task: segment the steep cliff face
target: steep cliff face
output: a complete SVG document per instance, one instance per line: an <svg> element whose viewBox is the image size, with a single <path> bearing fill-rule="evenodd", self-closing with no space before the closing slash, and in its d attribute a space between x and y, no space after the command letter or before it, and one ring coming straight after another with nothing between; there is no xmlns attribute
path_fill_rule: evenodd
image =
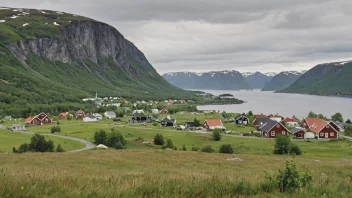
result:
<svg viewBox="0 0 352 198"><path fill-rule="evenodd" d="M218 71L201 73L187 72L179 72L167 73L162 76L170 83L178 87L188 89L200 89L229 90L250 89L249 85L244 78L238 71L233 70L231 71Z"/></svg>
<svg viewBox="0 0 352 198"><path fill-rule="evenodd" d="M44 82L60 92L63 86L69 88L62 92L70 95L79 93L79 98L83 95L87 96L98 91L103 95L132 96L142 96L151 98L162 97L182 97L190 94L175 87L166 82L155 70L140 50L131 42L125 39L123 35L110 25L71 14L52 11L8 9L0 11L0 18L4 18L6 22L0 23L0 27L5 33L0 35L0 51L7 56L0 56L0 70L4 72L0 75L0 79L9 82L9 85L16 85L16 90L32 91L34 86L39 90L44 89L44 85L38 84L34 79ZM11 78L7 72L11 71L14 76L22 74L22 78ZM24 78L28 84L19 85L18 80ZM59 94L58 98L66 98ZM2 83L1 89L6 90ZM14 14L19 17L13 18Z"/></svg>
<svg viewBox="0 0 352 198"><path fill-rule="evenodd" d="M280 91L280 92L291 93L299 93L321 95L333 95L348 96L352 96L352 61L346 61L342 62L338 62L321 64L314 67L305 73L290 86L287 88Z"/></svg>

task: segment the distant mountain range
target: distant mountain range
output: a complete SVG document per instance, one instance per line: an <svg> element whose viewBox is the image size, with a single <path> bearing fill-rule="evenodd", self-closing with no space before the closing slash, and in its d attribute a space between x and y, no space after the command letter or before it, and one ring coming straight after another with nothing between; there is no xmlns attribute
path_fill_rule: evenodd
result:
<svg viewBox="0 0 352 198"><path fill-rule="evenodd" d="M281 72L270 79L265 85L262 90L265 91L272 91L281 90L288 87L294 83L305 71L283 71L285 72Z"/></svg>
<svg viewBox="0 0 352 198"><path fill-rule="evenodd" d="M330 63L320 64L314 67L305 73L299 78L290 86L278 92L293 93L298 93L320 95L347 96L352 96L352 61L345 61L343 62L336 62Z"/></svg>
<svg viewBox="0 0 352 198"><path fill-rule="evenodd" d="M226 71L218 71L201 73L189 72L177 72L167 73L162 75L168 82L177 87L185 89L201 89L224 90L234 90L247 89L251 89L251 87L245 79L240 72L233 70L229 71L225 70Z"/></svg>
<svg viewBox="0 0 352 198"><path fill-rule="evenodd" d="M274 75L275 77L275 73L264 73L264 74L260 72L246 72L241 74L243 75L243 76L248 83L251 87L253 89L260 89L264 88L265 84L273 78Z"/></svg>

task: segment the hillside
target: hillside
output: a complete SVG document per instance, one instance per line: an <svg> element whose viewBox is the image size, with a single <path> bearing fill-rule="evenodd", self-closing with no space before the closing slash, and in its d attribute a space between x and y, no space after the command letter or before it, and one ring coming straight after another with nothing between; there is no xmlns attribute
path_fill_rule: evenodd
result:
<svg viewBox="0 0 352 198"><path fill-rule="evenodd" d="M321 64L316 66L305 73L299 79L286 89L280 91L280 92L291 93L298 93L320 95L345 96L352 96L352 61L346 61L344 62L338 62Z"/></svg>
<svg viewBox="0 0 352 198"><path fill-rule="evenodd" d="M242 73L243 76L248 83L251 87L253 89L260 89L264 88L264 86L273 76L266 75L260 72L253 72L255 73L249 72L245 72L247 73Z"/></svg>
<svg viewBox="0 0 352 198"><path fill-rule="evenodd" d="M273 78L266 83L262 90L263 91L272 91L284 89L292 84L301 76L303 72L291 71L284 71L286 72L281 72L273 77Z"/></svg>
<svg viewBox="0 0 352 198"><path fill-rule="evenodd" d="M110 25L84 17L67 13L45 10L0 8L0 107L9 104L23 107L27 104L47 104L69 102L79 102L84 97L92 96L97 90L101 96L118 96L147 98L164 98L189 96L190 94L169 84L159 75L148 61L143 53L131 42L125 39L123 35Z"/></svg>
<svg viewBox="0 0 352 198"><path fill-rule="evenodd" d="M250 89L250 85L246 81L242 75L242 74L237 71L231 70L233 71L218 71L201 73L189 72L179 72L167 73L162 76L168 81L168 82L177 87L185 89L200 89L211 90L209 89L216 90L233 90L246 89Z"/></svg>

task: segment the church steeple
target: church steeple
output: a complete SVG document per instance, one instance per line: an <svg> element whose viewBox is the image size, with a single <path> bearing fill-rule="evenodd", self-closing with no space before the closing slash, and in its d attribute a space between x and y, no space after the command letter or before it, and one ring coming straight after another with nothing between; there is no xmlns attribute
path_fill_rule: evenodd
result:
<svg viewBox="0 0 352 198"><path fill-rule="evenodd" d="M96 94L95 99L98 99L98 96L96 91Z"/></svg>

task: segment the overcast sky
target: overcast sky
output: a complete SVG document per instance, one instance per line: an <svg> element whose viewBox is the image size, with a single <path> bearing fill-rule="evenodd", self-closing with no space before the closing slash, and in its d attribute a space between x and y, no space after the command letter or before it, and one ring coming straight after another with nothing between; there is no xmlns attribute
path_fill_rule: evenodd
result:
<svg viewBox="0 0 352 198"><path fill-rule="evenodd" d="M79 14L111 24L140 49L159 73L175 71L210 71L234 69L242 72L249 71L261 71L265 72L291 70L301 70L308 69L319 63L346 60L352 60L352 0L22 0L21 0L0 0L0 5L12 7L49 9Z"/></svg>

